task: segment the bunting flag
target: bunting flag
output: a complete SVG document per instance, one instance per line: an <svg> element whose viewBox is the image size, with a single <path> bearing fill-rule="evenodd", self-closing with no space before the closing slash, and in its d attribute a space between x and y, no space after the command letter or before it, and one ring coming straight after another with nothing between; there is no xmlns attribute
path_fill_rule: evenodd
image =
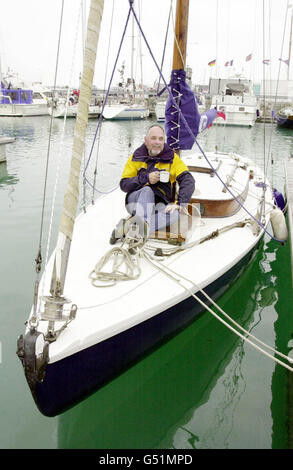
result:
<svg viewBox="0 0 293 470"><path fill-rule="evenodd" d="M216 60L212 60L214 61L211 61L207 64L212 67L213 66L215 66L216 62Z"/></svg>
<svg viewBox="0 0 293 470"><path fill-rule="evenodd" d="M265 59L264 61L263 59L263 64L268 65L270 65L270 59Z"/></svg>
<svg viewBox="0 0 293 470"><path fill-rule="evenodd" d="M279 60L285 63L287 63L285 64L289 66L289 59L284 60L284 59L279 58Z"/></svg>
<svg viewBox="0 0 293 470"><path fill-rule="evenodd" d="M225 111L217 111L217 117L220 117L224 119L225 120L226 120L226 116L224 112Z"/></svg>
<svg viewBox="0 0 293 470"><path fill-rule="evenodd" d="M252 57L252 54L248 54L250 55L246 56L246 61L250 61Z"/></svg>

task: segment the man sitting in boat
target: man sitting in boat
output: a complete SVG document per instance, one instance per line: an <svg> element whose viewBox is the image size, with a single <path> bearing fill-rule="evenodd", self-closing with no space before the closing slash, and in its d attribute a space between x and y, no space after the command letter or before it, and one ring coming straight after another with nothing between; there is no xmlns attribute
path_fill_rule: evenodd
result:
<svg viewBox="0 0 293 470"><path fill-rule="evenodd" d="M180 210L187 205L194 191L194 179L185 164L175 152L165 142L165 133L163 128L156 124L149 128L142 144L129 158L124 168L119 187L126 193L126 209L133 217L126 220L122 219L111 234L110 243L114 244L127 233L129 227L136 222L140 234L145 238L154 231L163 229L178 221ZM173 186L177 180L179 187L177 198L174 202L174 195Z"/></svg>

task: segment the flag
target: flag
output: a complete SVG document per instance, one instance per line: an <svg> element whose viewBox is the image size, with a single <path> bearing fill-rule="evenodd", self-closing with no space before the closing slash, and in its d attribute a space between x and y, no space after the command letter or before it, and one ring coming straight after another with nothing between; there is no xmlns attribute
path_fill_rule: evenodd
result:
<svg viewBox="0 0 293 470"><path fill-rule="evenodd" d="M234 65L233 64L233 60L230 61L230 66Z"/></svg>
<svg viewBox="0 0 293 470"><path fill-rule="evenodd" d="M215 66L216 62L216 58L215 60L209 62L208 65L211 66Z"/></svg>
<svg viewBox="0 0 293 470"><path fill-rule="evenodd" d="M270 59L265 59L264 61L263 59L263 64L268 65L270 65Z"/></svg>
<svg viewBox="0 0 293 470"><path fill-rule="evenodd" d="M246 61L250 61L252 57L252 54L248 54L250 55L246 56Z"/></svg>
<svg viewBox="0 0 293 470"><path fill-rule="evenodd" d="M230 66L234 65L233 64L233 60L225 62L224 66L225 64L225 67Z"/></svg>
<svg viewBox="0 0 293 470"><path fill-rule="evenodd" d="M217 117L221 117L225 120L226 120L226 116L224 112L225 111L217 111Z"/></svg>
<svg viewBox="0 0 293 470"><path fill-rule="evenodd" d="M285 63L289 66L289 59L284 60L284 59L279 58L279 60Z"/></svg>
<svg viewBox="0 0 293 470"><path fill-rule="evenodd" d="M231 61L227 61L224 65L225 65L225 67L229 66L230 62Z"/></svg>

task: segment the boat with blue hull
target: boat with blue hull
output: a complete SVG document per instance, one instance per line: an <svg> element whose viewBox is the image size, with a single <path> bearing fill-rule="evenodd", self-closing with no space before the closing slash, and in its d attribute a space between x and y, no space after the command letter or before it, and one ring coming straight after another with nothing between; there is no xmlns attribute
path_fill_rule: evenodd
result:
<svg viewBox="0 0 293 470"><path fill-rule="evenodd" d="M35 283L34 300L25 331L18 339L17 353L22 363L26 379L39 410L47 416L55 416L82 400L159 344L193 321L200 312L218 310L215 300L246 267L263 237L269 223L271 214L276 211L274 193L262 170L252 160L232 152L204 152L199 145L195 146L197 134L207 129L218 115L216 108L200 114L193 94L185 80L185 65L188 17L188 0L177 0L173 67L166 106L166 130L168 144L187 166L195 182L195 189L179 220L163 231L155 231L146 238L130 231L113 246L109 245L109 238L119 219L129 217L125 207L125 196L119 188L97 198L86 210L76 217L79 186L79 171L83 154L87 121L85 105L78 108L72 154L72 166L66 191L56 247L41 277L41 252L36 257L37 278ZM95 57L104 0L92 0L88 21L90 30L85 47L85 73L81 79L80 102L90 102ZM131 0L125 29L131 14L139 23Z"/></svg>
<svg viewBox="0 0 293 470"><path fill-rule="evenodd" d="M150 319L124 331L119 334L53 364L48 364L46 368L46 374L43 382L38 382L34 388L33 395L36 404L42 414L52 417L67 410L100 388L132 365L155 347L159 347L162 342L167 340L182 329L187 327L204 309L200 303L196 302L190 297ZM222 295L237 279L250 262L257 246L238 263L222 276L208 286L205 292L215 300ZM202 301L206 300L203 294L198 294Z"/></svg>

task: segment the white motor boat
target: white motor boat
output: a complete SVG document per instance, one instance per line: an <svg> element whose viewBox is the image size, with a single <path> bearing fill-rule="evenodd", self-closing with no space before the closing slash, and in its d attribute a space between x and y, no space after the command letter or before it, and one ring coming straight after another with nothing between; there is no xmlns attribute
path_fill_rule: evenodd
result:
<svg viewBox="0 0 293 470"><path fill-rule="evenodd" d="M0 88L0 116L10 116L14 117L29 116L35 116L48 115L48 99L45 94L41 91L34 91L33 89L15 88L17 89L9 88Z"/></svg>
<svg viewBox="0 0 293 470"><path fill-rule="evenodd" d="M219 112L224 112L226 117L225 121L219 118L215 121L220 125L241 126L250 127L254 126L257 116L257 99L254 93L252 81L246 79L242 77L234 77L236 78L224 79L219 80L219 86L220 88L218 93L212 96L211 109L216 107Z"/></svg>

